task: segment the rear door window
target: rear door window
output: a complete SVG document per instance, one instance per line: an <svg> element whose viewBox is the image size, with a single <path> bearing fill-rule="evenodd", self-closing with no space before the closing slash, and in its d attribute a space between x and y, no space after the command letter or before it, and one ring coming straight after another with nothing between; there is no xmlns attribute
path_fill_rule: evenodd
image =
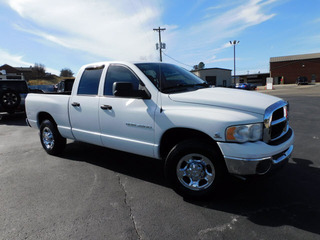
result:
<svg viewBox="0 0 320 240"><path fill-rule="evenodd" d="M104 66L100 66L98 67L85 69L81 77L79 85L77 94L80 95L97 95L98 93L98 91L100 79Z"/></svg>

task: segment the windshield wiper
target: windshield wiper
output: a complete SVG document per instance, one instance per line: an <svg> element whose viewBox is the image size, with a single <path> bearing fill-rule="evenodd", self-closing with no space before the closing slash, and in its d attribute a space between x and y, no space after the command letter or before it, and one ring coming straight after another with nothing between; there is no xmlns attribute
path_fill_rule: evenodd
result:
<svg viewBox="0 0 320 240"><path fill-rule="evenodd" d="M206 88L210 86L207 82L202 82L204 83L194 84L194 86L201 86L206 87Z"/></svg>
<svg viewBox="0 0 320 240"><path fill-rule="evenodd" d="M161 89L163 90L167 90L180 89L194 87L198 86L209 87L209 86L205 81L204 83L192 84L179 84L172 86Z"/></svg>

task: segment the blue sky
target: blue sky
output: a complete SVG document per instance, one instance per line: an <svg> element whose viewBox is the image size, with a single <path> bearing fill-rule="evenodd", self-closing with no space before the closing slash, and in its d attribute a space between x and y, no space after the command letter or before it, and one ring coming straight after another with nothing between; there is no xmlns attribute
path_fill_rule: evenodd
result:
<svg viewBox="0 0 320 240"><path fill-rule="evenodd" d="M270 57L320 52L320 0L160 0L54 0L0 0L0 65L7 63L16 67L33 65L37 63L44 64L48 72L59 74L61 69L67 67L76 73L81 66L88 63L107 60L150 61L159 61L159 54L155 47L159 35L152 29L160 26L167 28L162 33L162 39L168 47L164 50L163 61L177 64L188 69L202 61L208 67L216 67L233 69L233 48L229 43L230 39L241 41L236 47L236 73L245 73L268 72Z"/></svg>

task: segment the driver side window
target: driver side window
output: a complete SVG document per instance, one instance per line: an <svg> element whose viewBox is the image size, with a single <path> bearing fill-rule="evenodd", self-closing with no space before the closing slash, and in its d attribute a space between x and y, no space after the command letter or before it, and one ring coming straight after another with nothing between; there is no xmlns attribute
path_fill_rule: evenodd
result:
<svg viewBox="0 0 320 240"><path fill-rule="evenodd" d="M124 82L131 83L133 87L133 90L139 90L139 79L127 68L123 66L119 65L110 65L107 72L105 82L104 91L104 95L113 96L113 91L112 93L114 81L115 82Z"/></svg>

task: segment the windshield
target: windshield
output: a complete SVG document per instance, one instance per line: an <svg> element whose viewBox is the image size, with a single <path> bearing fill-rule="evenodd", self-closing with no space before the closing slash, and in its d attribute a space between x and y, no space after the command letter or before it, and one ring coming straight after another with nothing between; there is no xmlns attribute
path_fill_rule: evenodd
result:
<svg viewBox="0 0 320 240"><path fill-rule="evenodd" d="M149 79L161 92L166 93L171 93L185 91L193 91L204 87L208 87L207 83L192 73L182 68L175 65L163 63L138 63L140 64L135 64Z"/></svg>

